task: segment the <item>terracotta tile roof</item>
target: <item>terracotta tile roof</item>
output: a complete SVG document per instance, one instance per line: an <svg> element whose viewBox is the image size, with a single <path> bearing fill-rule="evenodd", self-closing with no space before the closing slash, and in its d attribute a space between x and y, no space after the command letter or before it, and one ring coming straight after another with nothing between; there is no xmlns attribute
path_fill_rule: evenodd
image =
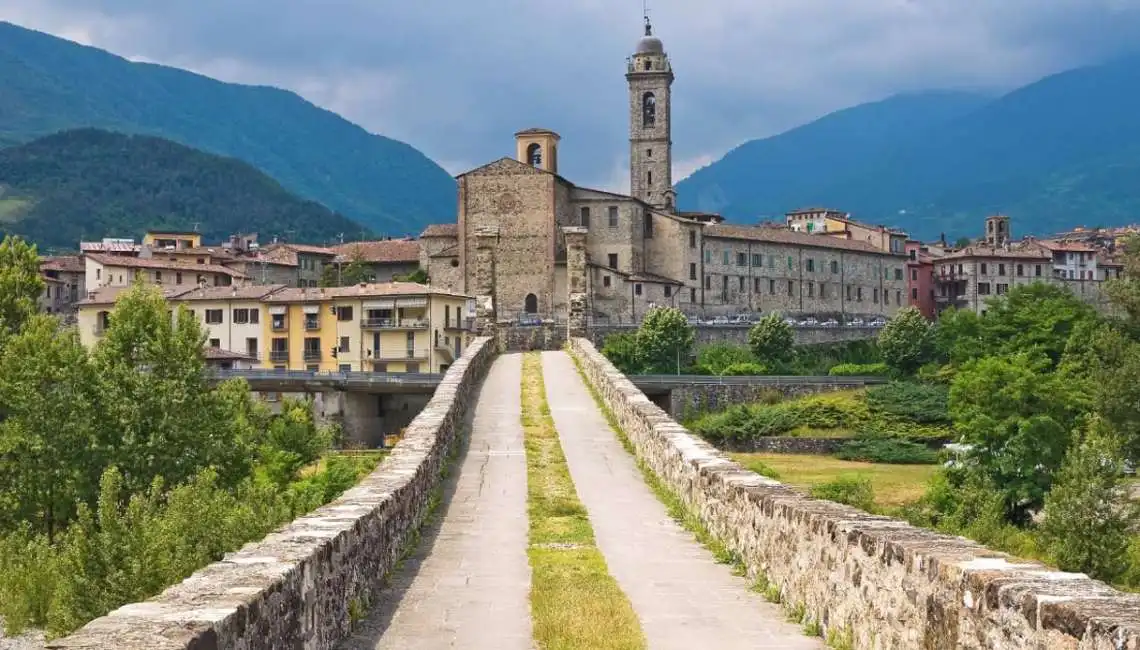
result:
<svg viewBox="0 0 1140 650"><path fill-rule="evenodd" d="M114 256L102 254L87 254L88 258L100 264L128 268L142 268L180 270L196 272L217 273L227 275L236 278L247 278L244 274L227 267L215 264L199 264L179 261L161 260L143 258Z"/></svg>
<svg viewBox="0 0 1140 650"><path fill-rule="evenodd" d="M204 358L208 360L244 360L255 361L255 358L245 354L208 346L203 349Z"/></svg>
<svg viewBox="0 0 1140 650"><path fill-rule="evenodd" d="M434 237L458 237L458 224L453 223L447 224L431 224L427 226L420 236L421 238Z"/></svg>
<svg viewBox="0 0 1140 650"><path fill-rule="evenodd" d="M380 240L349 243L338 246L332 249L349 261L357 257L366 262L375 263L414 263L419 261L420 246L419 242L414 240Z"/></svg>
<svg viewBox="0 0 1140 650"><path fill-rule="evenodd" d="M55 257L43 257L40 261L40 266L41 270L46 270L81 273L85 272L85 264L83 260L80 256L57 256Z"/></svg>
<svg viewBox="0 0 1140 650"><path fill-rule="evenodd" d="M423 284L404 282L362 284L346 287L314 288L286 288L265 297L264 302L315 302L324 300L357 297L375 297L409 295L449 295L467 298L463 295L439 290Z"/></svg>
<svg viewBox="0 0 1140 650"><path fill-rule="evenodd" d="M898 257L903 255L889 253L864 242L855 241L794 231L786 228L774 228L718 224L705 227L704 236L727 239L737 239L820 248L837 249Z"/></svg>
<svg viewBox="0 0 1140 650"><path fill-rule="evenodd" d="M294 243L286 243L282 244L271 244L268 248L272 248L278 246L290 248L298 252L302 253L332 256L336 254L332 248L324 246L311 245Z"/></svg>
<svg viewBox="0 0 1140 650"><path fill-rule="evenodd" d="M980 246L969 246L937 259L943 261L972 258L1022 259L1051 260L1051 255L1042 249L1005 249L978 245Z"/></svg>
<svg viewBox="0 0 1140 650"><path fill-rule="evenodd" d="M263 262L270 264L294 267L299 266L297 251L290 248L282 247L272 249L259 251L255 259L259 262Z"/></svg>
<svg viewBox="0 0 1140 650"><path fill-rule="evenodd" d="M141 244L135 243L109 242L80 242L80 251L85 253L118 252L138 253L141 249Z"/></svg>
<svg viewBox="0 0 1140 650"><path fill-rule="evenodd" d="M165 249L159 248L155 249L151 249L154 255L181 255L186 256L197 255L201 255L219 258L231 258L235 257L234 253L219 246L203 246L197 247L178 249Z"/></svg>
<svg viewBox="0 0 1140 650"><path fill-rule="evenodd" d="M279 290L283 289L288 285L280 284L271 284L269 285L227 286L217 287L193 288L177 297L177 301L209 301L232 300L259 300Z"/></svg>
<svg viewBox="0 0 1140 650"><path fill-rule="evenodd" d="M1096 248L1090 244L1079 242L1047 240L1039 240L1034 243L1046 249L1057 252L1096 252Z"/></svg>
<svg viewBox="0 0 1140 650"><path fill-rule="evenodd" d="M132 287L121 286L117 287L100 287L92 291L87 291L87 297L77 303L79 305L109 305L114 304L120 294L131 289ZM161 287L164 298L168 300L175 298L190 290L188 287L180 286L173 287Z"/></svg>

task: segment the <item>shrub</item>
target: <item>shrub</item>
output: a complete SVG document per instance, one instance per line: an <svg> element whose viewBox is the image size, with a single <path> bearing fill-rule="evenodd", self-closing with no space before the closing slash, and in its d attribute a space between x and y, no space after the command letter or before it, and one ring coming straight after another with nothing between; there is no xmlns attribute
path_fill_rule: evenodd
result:
<svg viewBox="0 0 1140 650"><path fill-rule="evenodd" d="M755 364L755 359L748 347L724 343L717 343L705 346L698 350L695 369L699 374L710 375L724 375L726 370L731 367L742 364Z"/></svg>
<svg viewBox="0 0 1140 650"><path fill-rule="evenodd" d="M818 429L858 428L868 421L869 414L865 405L854 393L837 392L770 404L737 405L718 413L707 414L698 418L690 424L690 429L713 443L747 441L757 437L778 436L799 428Z"/></svg>
<svg viewBox="0 0 1140 650"><path fill-rule="evenodd" d="M933 464L938 462L938 452L923 445L907 440L895 438L877 438L873 439L861 439L846 443L835 456L844 460L892 464Z"/></svg>
<svg viewBox="0 0 1140 650"><path fill-rule="evenodd" d="M863 364L853 363L845 363L834 366L827 372L831 376L872 376L870 377L887 376L891 371L885 363L880 362L878 363Z"/></svg>
<svg viewBox="0 0 1140 650"><path fill-rule="evenodd" d="M884 360L891 368L901 373L909 375L917 371L920 367L934 359L935 353L935 335L933 325L914 307L906 307L898 312L881 331L878 337L878 345Z"/></svg>
<svg viewBox="0 0 1140 650"><path fill-rule="evenodd" d="M790 326L782 320L778 314L773 313L763 318L752 327L748 334L748 343L753 354L757 359L770 365L778 365L789 360L794 352L794 335Z"/></svg>
<svg viewBox="0 0 1140 650"><path fill-rule="evenodd" d="M866 402L871 411L909 420L920 423L937 424L950 424L950 418L948 412L948 388L942 385L907 382L893 382L886 385L870 388L866 393Z"/></svg>
<svg viewBox="0 0 1140 650"><path fill-rule="evenodd" d="M883 361L874 340L863 340L824 344L816 344L801 346L795 349L795 358L791 365L790 369L794 374L811 375L827 374L828 370L835 365L850 363L859 364L871 364Z"/></svg>
<svg viewBox="0 0 1140 650"><path fill-rule="evenodd" d="M757 376L769 374L771 370L765 364L753 362L745 363L734 363L723 369L720 375L725 376Z"/></svg>
<svg viewBox="0 0 1140 650"><path fill-rule="evenodd" d="M635 332L612 334L606 337L601 352L618 370L628 375L641 373L641 361L639 357Z"/></svg>
<svg viewBox="0 0 1140 650"><path fill-rule="evenodd" d="M855 475L847 476L841 476L834 480L813 486L811 490L812 497L849 505L870 512L875 510L873 486L867 477Z"/></svg>

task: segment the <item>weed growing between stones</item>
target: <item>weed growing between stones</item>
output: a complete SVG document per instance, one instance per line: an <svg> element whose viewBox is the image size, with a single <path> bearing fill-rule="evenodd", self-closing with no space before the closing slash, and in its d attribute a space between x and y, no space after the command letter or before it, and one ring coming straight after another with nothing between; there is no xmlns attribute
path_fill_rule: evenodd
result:
<svg viewBox="0 0 1140 650"><path fill-rule="evenodd" d="M853 632L850 626L846 626L841 629L837 628L832 628L828 631L826 641L827 645L834 650L854 650L854 637Z"/></svg>
<svg viewBox="0 0 1140 650"><path fill-rule="evenodd" d="M524 356L521 387L522 421L527 467L529 538L528 556L532 572L530 598L534 640L540 649L642 650L647 646L645 638L631 604L609 572L604 557L595 544L594 533L585 508L578 498L546 399L540 354L531 352Z"/></svg>

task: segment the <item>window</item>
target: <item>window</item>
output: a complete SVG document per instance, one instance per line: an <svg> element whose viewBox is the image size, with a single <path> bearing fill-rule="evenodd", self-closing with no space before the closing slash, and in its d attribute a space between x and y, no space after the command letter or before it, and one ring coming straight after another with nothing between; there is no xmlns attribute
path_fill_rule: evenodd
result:
<svg viewBox="0 0 1140 650"><path fill-rule="evenodd" d="M856 294L856 299L859 303L860 302L862 301L863 297L862 287L857 287Z"/></svg>
<svg viewBox="0 0 1140 650"><path fill-rule="evenodd" d="M847 284L845 293L846 295L846 300L850 301L852 298L852 286Z"/></svg>
<svg viewBox="0 0 1140 650"><path fill-rule="evenodd" d="M1016 269L1016 274L1019 278L1020 277L1024 275L1024 268L1022 264L1017 264Z"/></svg>
<svg viewBox="0 0 1140 650"><path fill-rule="evenodd" d="M769 279L769 294L774 296L775 292L775 280L773 279Z"/></svg>
<svg viewBox="0 0 1140 650"><path fill-rule="evenodd" d="M911 291L911 299L913 300L917 300L918 298L918 289L916 288L912 288Z"/></svg>
<svg viewBox="0 0 1140 650"><path fill-rule="evenodd" d="M644 237L648 239L649 238L653 238L654 234L652 214L647 211L644 215L644 223L643 227L644 231Z"/></svg>
<svg viewBox="0 0 1140 650"><path fill-rule="evenodd" d="M895 281L899 281L903 280L903 270L900 268L896 268L895 271Z"/></svg>
<svg viewBox="0 0 1140 650"><path fill-rule="evenodd" d="M652 154L653 150L650 148L648 149L646 149L646 157L648 158L652 158Z"/></svg>
<svg viewBox="0 0 1140 650"><path fill-rule="evenodd" d="M788 269L794 269L794 261L793 257L789 256L787 259L787 263Z"/></svg>
<svg viewBox="0 0 1140 650"><path fill-rule="evenodd" d="M753 291L756 293L760 293L761 289L761 278L754 278L753 287Z"/></svg>
<svg viewBox="0 0 1140 650"><path fill-rule="evenodd" d="M694 288L690 288L690 302L695 303L697 302L696 293L696 289Z"/></svg>
<svg viewBox="0 0 1140 650"><path fill-rule="evenodd" d="M989 295L991 292L991 288L988 282L978 283L977 288L979 295Z"/></svg>
<svg viewBox="0 0 1140 650"><path fill-rule="evenodd" d="M305 361L312 361L321 359L320 341L320 337L306 337L303 341L303 357Z"/></svg>
<svg viewBox="0 0 1140 650"><path fill-rule="evenodd" d="M254 358L259 358L259 353L258 338L246 338L246 352L247 356Z"/></svg>
<svg viewBox="0 0 1140 650"><path fill-rule="evenodd" d="M616 269L618 266L618 254L611 253L607 255L608 267Z"/></svg>
<svg viewBox="0 0 1140 650"><path fill-rule="evenodd" d="M1007 293L1008 289L1008 284L997 284L996 289L997 295L1003 295Z"/></svg>
<svg viewBox="0 0 1140 650"><path fill-rule="evenodd" d="M789 296L793 296L794 294L794 282L790 280L787 283L787 295Z"/></svg>
<svg viewBox="0 0 1140 650"><path fill-rule="evenodd" d="M249 308L249 324L259 324L259 308Z"/></svg>
<svg viewBox="0 0 1140 650"><path fill-rule="evenodd" d="M538 309L537 295L531 293L526 296L524 300L524 309L527 314L536 314ZM411 331L409 334L413 334Z"/></svg>
<svg viewBox="0 0 1140 650"><path fill-rule="evenodd" d="M223 310L219 309L207 309L205 312L205 324L221 324L223 321Z"/></svg>
<svg viewBox="0 0 1140 650"><path fill-rule="evenodd" d="M665 298L670 298L672 294L672 287L665 285L663 288L663 294Z"/></svg>
<svg viewBox="0 0 1140 650"><path fill-rule="evenodd" d="M879 292L878 288L874 288L873 291L873 300L872 300L874 304L878 304L879 300Z"/></svg>
<svg viewBox="0 0 1140 650"><path fill-rule="evenodd" d="M696 263L689 263L689 280L697 280L697 267Z"/></svg>
<svg viewBox="0 0 1140 650"><path fill-rule="evenodd" d="M542 163L542 151L541 146L537 143L532 143L527 148L527 160L530 165L534 167L541 167Z"/></svg>
<svg viewBox="0 0 1140 650"><path fill-rule="evenodd" d="M271 326L273 330L283 331L287 329L287 322L285 314L271 314Z"/></svg>
<svg viewBox="0 0 1140 650"><path fill-rule="evenodd" d="M917 260L916 259L916 250L913 249L909 251L909 259L913 261Z"/></svg>
<svg viewBox="0 0 1140 650"><path fill-rule="evenodd" d="M964 274L963 273L963 265L958 263L957 268L957 273L960 275Z"/></svg>
<svg viewBox="0 0 1140 650"><path fill-rule="evenodd" d="M737 255L737 261L736 259L737 266L747 266L748 261L747 254L738 252Z"/></svg>
<svg viewBox="0 0 1140 650"><path fill-rule="evenodd" d="M618 206L608 206L608 224L610 228L618 228Z"/></svg>
<svg viewBox="0 0 1140 650"><path fill-rule="evenodd" d="M590 208L588 206L580 208L580 225L584 227L589 227L590 217Z"/></svg>
<svg viewBox="0 0 1140 650"><path fill-rule="evenodd" d="M304 326L306 330L315 330L320 328L320 313L306 313L304 316Z"/></svg>
<svg viewBox="0 0 1140 650"><path fill-rule="evenodd" d="M638 283L637 282L634 286L634 292L636 296L641 296L643 293L643 288L642 284Z"/></svg>
<svg viewBox="0 0 1140 650"><path fill-rule="evenodd" d="M807 297L811 298L814 297L814 282L810 281L806 283L807 293Z"/></svg>
<svg viewBox="0 0 1140 650"><path fill-rule="evenodd" d="M762 267L762 254L752 254L751 267Z"/></svg>
<svg viewBox="0 0 1140 650"><path fill-rule="evenodd" d="M201 274L197 274L196 277L196 283L200 285L204 283L205 281L204 276Z"/></svg>
<svg viewBox="0 0 1140 650"><path fill-rule="evenodd" d="M738 276L738 291L742 292L745 291L745 276Z"/></svg>
<svg viewBox="0 0 1140 650"><path fill-rule="evenodd" d="M917 281L918 277L917 269L911 269L911 280L913 281Z"/></svg>
<svg viewBox="0 0 1140 650"><path fill-rule="evenodd" d="M724 250L722 253L723 265L727 266L730 265L730 251Z"/></svg>
<svg viewBox="0 0 1140 650"><path fill-rule="evenodd" d="M232 309L232 322L235 324L249 324L250 320L249 309Z"/></svg>
<svg viewBox="0 0 1140 650"><path fill-rule="evenodd" d="M604 277L603 275L603 286L607 288L611 286L611 278L609 275L605 275Z"/></svg>
<svg viewBox="0 0 1140 650"><path fill-rule="evenodd" d="M650 170L651 171L647 171L647 185L652 185L653 181L652 175L652 171Z"/></svg>
<svg viewBox="0 0 1140 650"><path fill-rule="evenodd" d="M643 128L653 128L655 125L656 109L656 101L653 92L645 92L642 97L642 124ZM650 62L646 60L647 67Z"/></svg>
<svg viewBox="0 0 1140 650"><path fill-rule="evenodd" d="M181 285L183 282L182 272L177 272L176 275L176 284Z"/></svg>
<svg viewBox="0 0 1140 650"><path fill-rule="evenodd" d="M839 265L838 261L831 261L830 265L832 274L833 273L838 273L839 271Z"/></svg>
<svg viewBox="0 0 1140 650"><path fill-rule="evenodd" d="M711 249L706 249L704 252L704 260L706 264L707 264L711 263L712 259L712 253Z"/></svg>
<svg viewBox="0 0 1140 650"><path fill-rule="evenodd" d="M822 282L819 285L819 296L822 300L826 298L826 284Z"/></svg>
<svg viewBox="0 0 1140 650"><path fill-rule="evenodd" d="M999 264L998 269L998 275L1005 275L1005 264Z"/></svg>
<svg viewBox="0 0 1140 650"><path fill-rule="evenodd" d="M721 294L722 300L727 300L728 292L728 285L729 277L726 275L722 277L722 283Z"/></svg>
<svg viewBox="0 0 1140 650"><path fill-rule="evenodd" d="M346 336L341 336L338 348L338 352L345 353L350 352L350 337Z"/></svg>
<svg viewBox="0 0 1140 650"><path fill-rule="evenodd" d="M697 245L696 230L689 230L689 247L695 249Z"/></svg>
<svg viewBox="0 0 1140 650"><path fill-rule="evenodd" d="M711 290L711 275L706 275L705 278L705 289L707 290Z"/></svg>
<svg viewBox="0 0 1140 650"><path fill-rule="evenodd" d="M352 321L354 316L353 308L350 304L349 306L337 306L336 311L337 321L344 322Z"/></svg>
<svg viewBox="0 0 1140 650"><path fill-rule="evenodd" d="M806 270L809 272L814 272L815 268L813 259L810 258L806 260Z"/></svg>
<svg viewBox="0 0 1140 650"><path fill-rule="evenodd" d="M896 290L896 305L900 305L901 307L901 290Z"/></svg>
<svg viewBox="0 0 1140 650"><path fill-rule="evenodd" d="M211 338L209 341L209 347L214 348L220 348L220 339L215 338Z"/></svg>
<svg viewBox="0 0 1140 650"><path fill-rule="evenodd" d="M161 284L162 279L162 275L161 271L155 271L155 282L159 284Z"/></svg>
<svg viewBox="0 0 1140 650"><path fill-rule="evenodd" d="M101 279L101 268L96 268L96 278L97 280Z"/></svg>

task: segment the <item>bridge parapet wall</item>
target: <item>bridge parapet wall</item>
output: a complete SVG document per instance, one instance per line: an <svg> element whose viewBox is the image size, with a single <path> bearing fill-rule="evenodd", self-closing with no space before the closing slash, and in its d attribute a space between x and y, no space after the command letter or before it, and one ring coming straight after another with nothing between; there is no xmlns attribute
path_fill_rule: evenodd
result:
<svg viewBox="0 0 1140 650"><path fill-rule="evenodd" d="M638 455L728 547L743 558L750 576L762 575L781 591L782 601L801 606L825 631L851 632L855 648L893 649L1111 649L1140 648L1140 597L1122 593L1082 575L1059 572L988 549L972 541L916 528L902 521L869 514L847 506L809 498L776 481L746 470L675 422L607 361L587 339L575 339L569 344L588 377L631 440Z"/></svg>
<svg viewBox="0 0 1140 650"><path fill-rule="evenodd" d="M140 650L214 650L226 648L252 650L329 648L350 633L350 609L374 601L384 579L414 537L427 512L432 493L441 480L441 470L478 387L497 351L493 339L480 338L451 366L424 410L411 422L403 438L376 471L338 499L201 570L149 601L128 605L91 622L71 636L49 643L48 648Z"/></svg>

